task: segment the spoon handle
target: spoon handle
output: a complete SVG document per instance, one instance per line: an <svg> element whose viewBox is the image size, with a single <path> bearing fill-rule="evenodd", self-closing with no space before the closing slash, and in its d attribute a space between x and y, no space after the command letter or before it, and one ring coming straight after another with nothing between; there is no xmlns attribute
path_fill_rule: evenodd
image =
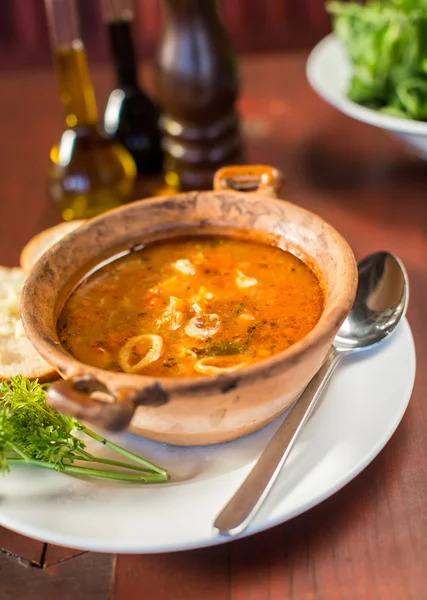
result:
<svg viewBox="0 0 427 600"><path fill-rule="evenodd" d="M242 533L250 524L263 504L271 490L297 439L323 392L330 378L341 358L341 354L332 348L327 358L320 369L307 386L260 456L254 467L238 490L218 515L214 524L221 534L231 536Z"/></svg>

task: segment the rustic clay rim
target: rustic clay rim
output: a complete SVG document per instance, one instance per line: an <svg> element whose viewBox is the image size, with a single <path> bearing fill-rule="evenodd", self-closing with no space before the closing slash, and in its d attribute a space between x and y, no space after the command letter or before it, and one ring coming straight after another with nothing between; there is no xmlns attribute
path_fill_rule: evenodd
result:
<svg viewBox="0 0 427 600"><path fill-rule="evenodd" d="M328 305L328 299L320 318L314 327L305 337L279 353L231 373L198 377L154 377L110 371L89 365L78 360L66 351L57 339L46 336L37 328L28 316L26 308L32 301L30 292L40 275L54 258L57 252L77 237L84 237L90 230L119 212L123 212L136 205L161 204L168 199L178 200L189 195L185 193L177 194L167 197L154 197L140 200L111 210L91 219L63 238L43 255L30 272L23 288L21 299L21 318L28 337L44 359L65 375L66 380L92 377L106 386L119 399L122 389L126 397L132 390L146 388L157 384L165 393L196 394L202 392L215 393L220 389L224 392L234 388L241 382L247 383L260 377L271 377L287 364L296 364L330 337L332 331L345 320L353 304L358 280L357 265L352 251L346 240L327 222L315 213L288 201L254 193L234 191L222 191L221 194L240 195L247 201L261 201L267 204L288 205L322 226L328 236L332 237L339 251L335 254L346 267L336 297ZM218 191L207 191L204 195L216 195ZM251 229L235 226L236 230L252 231Z"/></svg>

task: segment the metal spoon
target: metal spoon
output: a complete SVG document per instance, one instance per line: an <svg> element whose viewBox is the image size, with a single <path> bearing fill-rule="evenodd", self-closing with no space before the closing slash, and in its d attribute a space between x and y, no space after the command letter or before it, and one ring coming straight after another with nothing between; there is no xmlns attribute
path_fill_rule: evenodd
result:
<svg viewBox="0 0 427 600"><path fill-rule="evenodd" d="M378 252L367 257L358 263L359 283L353 308L336 336L331 350L323 365L307 386L265 449L242 485L216 518L214 525L221 534L232 536L242 533L250 524L256 515L270 492L298 437L320 398L332 374L343 357L357 351L366 350L378 344L394 332L405 313L408 300L408 279L404 267L396 257L386 252Z"/></svg>

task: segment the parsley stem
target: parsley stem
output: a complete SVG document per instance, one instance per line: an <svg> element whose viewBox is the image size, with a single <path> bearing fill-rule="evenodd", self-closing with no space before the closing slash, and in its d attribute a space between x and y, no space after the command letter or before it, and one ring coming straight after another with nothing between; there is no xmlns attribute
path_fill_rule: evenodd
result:
<svg viewBox="0 0 427 600"><path fill-rule="evenodd" d="M89 456L88 458L84 457L76 457L76 460L80 460L89 462L100 463L108 465L115 466L132 470L143 472L147 472L152 473L153 471L147 467L141 467L120 461L110 460L108 459L98 458L94 456Z"/></svg>
<svg viewBox="0 0 427 600"><path fill-rule="evenodd" d="M20 459L11 459L15 462L23 461L22 462L62 472L88 476L92 476L122 481L147 482L168 482L169 476L167 472L161 473L147 473L139 475L131 475L78 466L59 463L51 463L32 458L25 453L17 446L11 441L8 446L22 458Z"/></svg>
<svg viewBox="0 0 427 600"><path fill-rule="evenodd" d="M166 470L137 455L130 451L101 436L89 429L83 426L82 431L88 436L109 448L124 456L137 463L143 465L149 469L149 470L159 474L165 477L168 477L168 474Z"/></svg>
<svg viewBox="0 0 427 600"><path fill-rule="evenodd" d="M91 454L81 448L77 448L75 451L82 459L86 459L89 460L94 458Z"/></svg>
<svg viewBox="0 0 427 600"><path fill-rule="evenodd" d="M136 465L132 465L124 462L105 459L98 458L94 457L86 458L75 457L75 460L106 464L111 466L115 466L127 469L144 473L152 473L152 471L148 471L147 468L140 467ZM8 456L7 459L10 462L27 462L32 459L29 457L24 458L20 456L18 457L12 457Z"/></svg>
<svg viewBox="0 0 427 600"><path fill-rule="evenodd" d="M21 458L27 462L31 461L32 460L29 456L19 449L20 448L13 443L14 442L9 442L9 447L18 454Z"/></svg>
<svg viewBox="0 0 427 600"><path fill-rule="evenodd" d="M27 457L23 455L21 458L16 457L7 459L15 463L20 462L25 464L29 464L52 470L84 476L90 476L114 480L136 482L147 483L166 482L168 477L158 473L149 473L138 475L132 475L77 466L71 465L65 465L59 466L58 464L50 463Z"/></svg>
<svg viewBox="0 0 427 600"><path fill-rule="evenodd" d="M137 475L131 475L100 470L77 466L65 465L63 469L64 472L87 476L92 476L109 479L123 481L130 481L134 482L139 481L142 483L157 482L165 482L168 480L168 476L158 473L152 473Z"/></svg>

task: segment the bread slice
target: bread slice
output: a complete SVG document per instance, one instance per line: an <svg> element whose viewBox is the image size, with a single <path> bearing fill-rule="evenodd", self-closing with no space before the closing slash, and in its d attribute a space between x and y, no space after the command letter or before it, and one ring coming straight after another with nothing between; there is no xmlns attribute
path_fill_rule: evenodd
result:
<svg viewBox="0 0 427 600"><path fill-rule="evenodd" d="M19 374L31 380L38 379L42 382L50 381L58 377L57 373L39 354L26 336L20 317L20 298L26 275L22 269L14 268L0 267L0 380L9 378Z"/></svg>
<svg viewBox="0 0 427 600"><path fill-rule="evenodd" d="M27 273L47 250L61 239L73 231L86 221L83 220L74 220L76 221L62 222L41 232L32 238L23 249L20 256L20 267Z"/></svg>
<svg viewBox="0 0 427 600"><path fill-rule="evenodd" d="M21 268L14 268L0 267L0 380L10 378L19 374L30 380L39 379L42 383L58 378L58 373L39 354L26 336L20 317L20 298L26 275L47 250L65 236L73 231L82 224L83 220L76 221L64 222L45 230L33 237L23 249L20 256L20 262Z"/></svg>

